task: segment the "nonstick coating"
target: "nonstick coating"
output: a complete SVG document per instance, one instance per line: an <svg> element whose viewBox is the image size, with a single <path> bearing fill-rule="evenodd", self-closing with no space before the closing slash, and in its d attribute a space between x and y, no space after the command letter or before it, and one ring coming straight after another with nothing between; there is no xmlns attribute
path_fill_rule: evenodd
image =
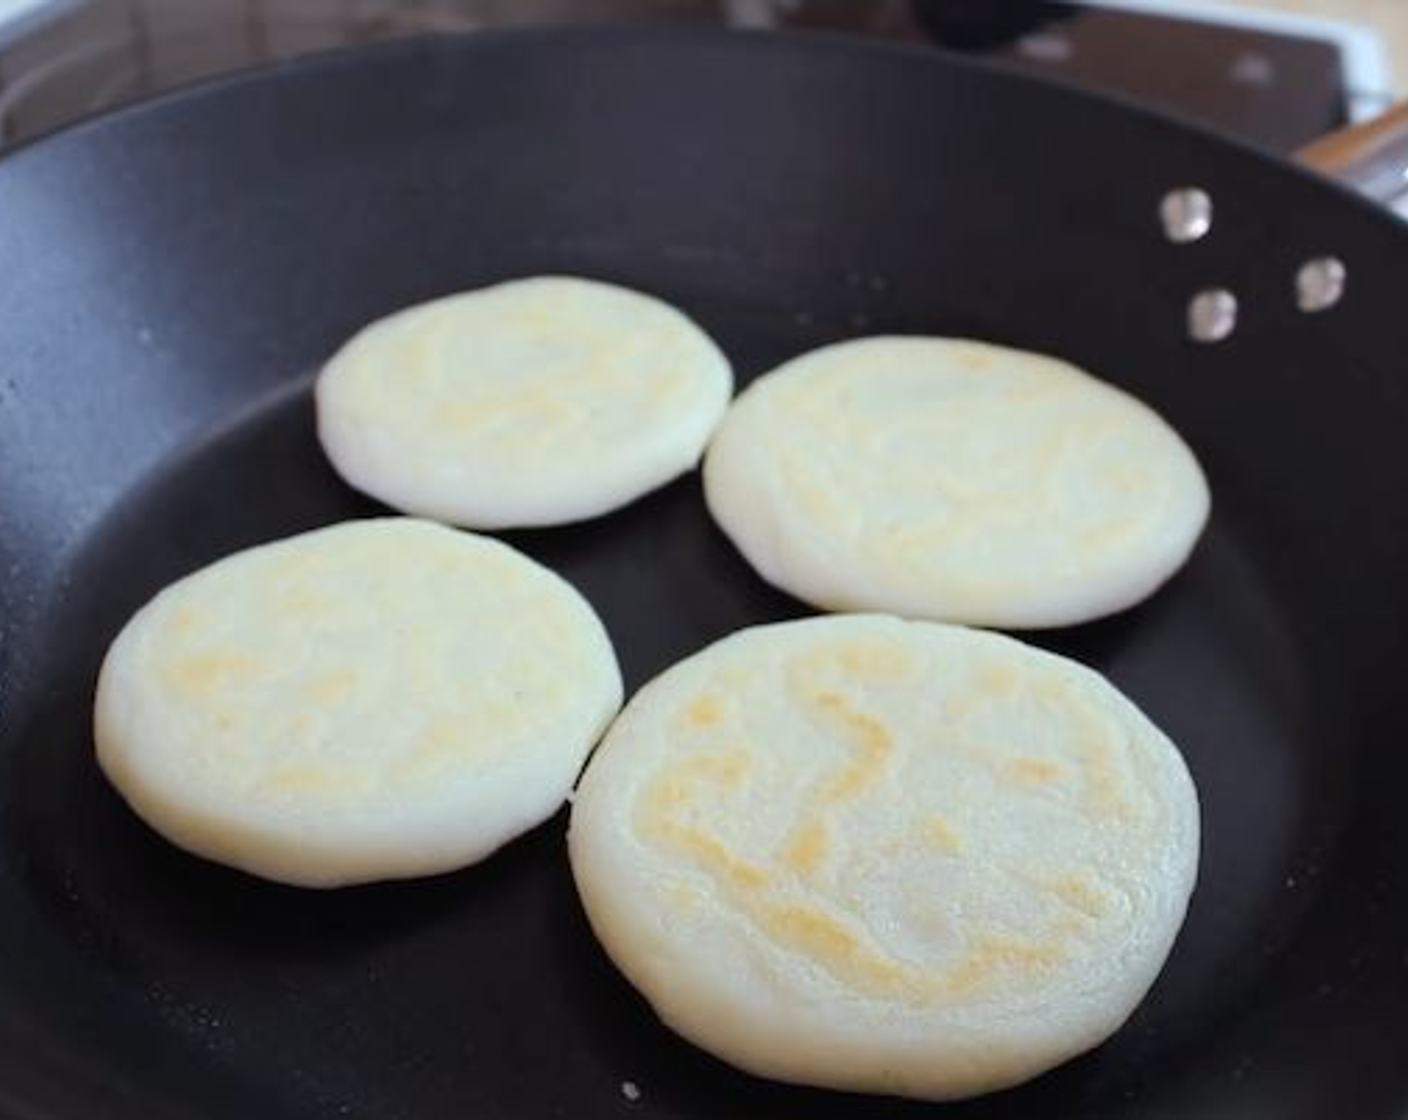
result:
<svg viewBox="0 0 1408 1120"><path fill-rule="evenodd" d="M0 1112L22 1117L1063 1117L1374 1118L1408 1115L1408 687L1408 521L1401 510L1408 471L1408 232L1335 189L1212 138L1132 110L921 53L834 42L640 30L489 35L396 45L277 69L162 99L21 151L0 168ZM940 1107L774 1086L731 1071L663 1029L594 944L568 877L562 815L477 868L432 880L319 894L280 888L187 857L141 826L103 781L92 759L89 704L100 655L128 615L167 581L242 546L379 509L338 482L315 444L308 375L352 329L398 307L457 289L543 271L620 281L676 302L715 335L745 379L808 347L860 333L965 334L1052 352L1095 370L1154 404L1188 439L1208 469L1216 506L1210 529L1186 570L1147 604L1110 621L1034 637L1109 674L1183 747L1201 792L1205 843L1200 883L1175 953L1147 1002L1109 1044L1026 1087L961 1106ZM508 537L576 582L607 619L631 686L738 626L804 612L757 580L708 520L692 476L601 522ZM1156 206L1165 189L1188 182L1213 194L1217 225L1205 242L1180 248L1163 241ZM1338 253L1351 277L1345 303L1318 316L1295 309L1293 272L1305 257ZM1215 347L1185 340L1185 301L1210 283L1237 291L1242 327Z"/></svg>

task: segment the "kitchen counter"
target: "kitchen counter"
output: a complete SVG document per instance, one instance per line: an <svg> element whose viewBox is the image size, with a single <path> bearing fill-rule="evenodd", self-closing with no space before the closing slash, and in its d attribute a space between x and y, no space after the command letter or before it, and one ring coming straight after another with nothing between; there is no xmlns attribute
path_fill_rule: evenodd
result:
<svg viewBox="0 0 1408 1120"><path fill-rule="evenodd" d="M1299 15L1338 19L1367 26L1381 36L1389 56L1395 93L1400 97L1408 97L1408 0L1205 0L1208 4L1231 8L1273 9Z"/></svg>

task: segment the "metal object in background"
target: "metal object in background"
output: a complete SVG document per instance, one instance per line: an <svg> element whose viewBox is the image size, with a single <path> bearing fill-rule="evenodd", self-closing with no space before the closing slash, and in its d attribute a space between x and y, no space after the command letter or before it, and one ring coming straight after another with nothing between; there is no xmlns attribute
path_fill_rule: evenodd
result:
<svg viewBox="0 0 1408 1120"><path fill-rule="evenodd" d="M1408 198L1408 102L1404 102L1369 122L1330 134L1299 150L1297 157L1303 164L1346 183L1375 201L1392 206Z"/></svg>

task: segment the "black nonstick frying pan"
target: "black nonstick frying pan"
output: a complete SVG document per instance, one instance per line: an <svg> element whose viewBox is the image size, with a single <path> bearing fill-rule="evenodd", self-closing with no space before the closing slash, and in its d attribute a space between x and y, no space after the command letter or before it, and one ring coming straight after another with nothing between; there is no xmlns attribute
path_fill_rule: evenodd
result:
<svg viewBox="0 0 1408 1120"><path fill-rule="evenodd" d="M0 1114L18 1117L1059 1117L1378 1118L1408 1115L1408 229L1337 188L1231 145L1128 108L914 51L828 41L639 30L500 34L392 45L226 80L76 127L0 164ZM314 440L308 374L354 328L392 309L450 291L532 272L580 272L675 300L718 338L745 379L806 348L858 333L964 334L1057 353L1133 391L1167 416L1202 457L1215 495L1212 525L1187 569L1144 606L1102 623L1033 636L1108 673L1183 747L1203 798L1203 870L1185 931L1152 995L1110 1043L1025 1087L944 1108L776 1086L736 1073L673 1037L613 970L591 936L571 885L560 817L478 867L434 880L322 893L284 889L197 861L148 832L105 785L91 757L90 698L101 653L130 613L166 582L236 548L379 509L335 478ZM805 612L759 582L709 522L692 476L600 522L509 537L576 583L604 614L631 686L735 627ZM1166 238L1158 206L1168 189L1193 184L1214 201L1212 232L1190 245ZM1315 315L1300 310L1294 278L1305 260L1334 255L1349 277L1344 299ZM1189 297L1211 287L1237 297L1237 326L1220 343L1188 338Z"/></svg>

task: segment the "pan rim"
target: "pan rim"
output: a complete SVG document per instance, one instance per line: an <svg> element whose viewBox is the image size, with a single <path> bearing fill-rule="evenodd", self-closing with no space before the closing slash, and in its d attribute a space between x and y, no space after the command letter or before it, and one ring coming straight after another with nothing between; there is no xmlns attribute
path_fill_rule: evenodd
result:
<svg viewBox="0 0 1408 1120"><path fill-rule="evenodd" d="M1309 184L1379 222L1408 248L1408 223L1346 185L1169 108L1151 106L1123 93L1078 88L1055 78L1018 70L995 60L952 52L922 44L879 40L834 31L765 30L638 23L613 24L568 22L549 26L515 26L451 32L430 32L372 43L325 48L294 57L247 66L141 96L112 109L74 120L52 131L28 138L0 153L0 189L11 169L54 147L204 98L236 93L247 86L303 77L439 49L454 51L639 46L758 50L779 53L823 55L864 54L887 58L897 64L943 67L1013 86L1022 86L1076 105L1102 108L1221 148Z"/></svg>

